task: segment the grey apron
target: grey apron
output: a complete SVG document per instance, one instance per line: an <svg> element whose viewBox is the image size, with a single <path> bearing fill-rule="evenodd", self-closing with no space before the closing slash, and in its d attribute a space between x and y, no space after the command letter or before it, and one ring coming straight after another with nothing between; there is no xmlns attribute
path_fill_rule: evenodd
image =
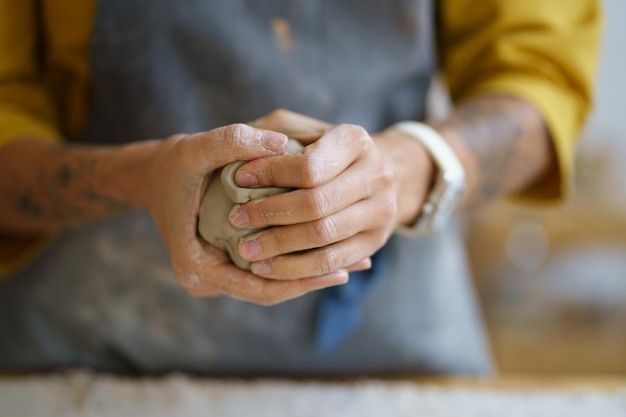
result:
<svg viewBox="0 0 626 417"><path fill-rule="evenodd" d="M7 370L84 366L108 371L154 373L174 370L211 374L333 374L385 372L436 373L478 373L490 370L491 364L467 269L461 239L455 226L429 238L411 239L395 236L388 242L391 267L364 302L361 326L333 352L321 353L314 346L314 313L318 292L268 308L226 298L192 299L175 282L166 251L147 212L133 212L64 233L43 255L24 270L0 284L0 369ZM374 132L399 120L423 117L426 90L434 67L432 3L425 0L322 0L228 1L106 0L99 3L95 19L91 55L94 105L84 140L94 143L120 143L143 138L165 137L173 133L202 131L233 122L252 120L280 106L328 121L357 123ZM282 40L271 28L280 22Z"/></svg>

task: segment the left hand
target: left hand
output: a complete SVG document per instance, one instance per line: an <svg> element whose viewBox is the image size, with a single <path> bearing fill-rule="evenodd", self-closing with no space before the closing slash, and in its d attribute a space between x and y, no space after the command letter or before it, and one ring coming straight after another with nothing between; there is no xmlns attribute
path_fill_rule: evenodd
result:
<svg viewBox="0 0 626 417"><path fill-rule="evenodd" d="M381 152L378 145L362 127L351 125L333 125L280 109L253 123L254 127L281 132L308 145L298 154L262 158L246 163L237 171L236 180L240 186L276 186L297 188L291 192L235 206L229 219L235 226L249 228L276 226L245 240L238 248L242 257L252 262L252 272L263 277L277 279L289 279L321 275L343 268L351 270L362 269L370 265L369 257L387 241L398 221L397 208L399 187L392 166L393 161Z"/></svg>

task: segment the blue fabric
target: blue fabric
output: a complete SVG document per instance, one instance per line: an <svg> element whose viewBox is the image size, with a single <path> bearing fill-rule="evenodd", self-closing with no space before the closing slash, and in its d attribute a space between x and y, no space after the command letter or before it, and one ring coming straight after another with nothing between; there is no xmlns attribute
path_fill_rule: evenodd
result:
<svg viewBox="0 0 626 417"><path fill-rule="evenodd" d="M376 284L382 280L388 270L389 260L390 255L385 247L384 247L372 256L372 267L368 270L351 272L349 282L344 285L336 286L322 290L317 307L316 318L315 339L317 350L322 353L328 353L334 350L356 330L362 321L362 305L366 296Z"/></svg>

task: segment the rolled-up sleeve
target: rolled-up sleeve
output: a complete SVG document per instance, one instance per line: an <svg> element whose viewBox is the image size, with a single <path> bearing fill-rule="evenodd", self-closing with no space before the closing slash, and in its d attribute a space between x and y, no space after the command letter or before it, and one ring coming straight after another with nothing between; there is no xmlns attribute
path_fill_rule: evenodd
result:
<svg viewBox="0 0 626 417"><path fill-rule="evenodd" d="M58 141L60 137L56 122L54 107L43 83L38 53L37 6L35 0L0 0L0 148L11 142L26 137L49 141ZM0 235L0 277L22 265L35 253L50 240L50 236L36 236L23 238L4 236Z"/></svg>
<svg viewBox="0 0 626 417"><path fill-rule="evenodd" d="M577 136L591 106L592 90L596 68L602 16L600 3L596 0L486 0L478 2L471 0L443 0L439 2L438 19L439 52L443 74L454 102L485 92L515 95L533 104L542 115L552 140L559 168L522 192L520 196L536 199L557 199L567 195L572 183Z"/></svg>
<svg viewBox="0 0 626 417"><path fill-rule="evenodd" d="M0 0L0 146L25 136L35 137L45 140L58 140L60 136L57 127L54 107L42 81L41 65L38 53L37 6L35 0Z"/></svg>

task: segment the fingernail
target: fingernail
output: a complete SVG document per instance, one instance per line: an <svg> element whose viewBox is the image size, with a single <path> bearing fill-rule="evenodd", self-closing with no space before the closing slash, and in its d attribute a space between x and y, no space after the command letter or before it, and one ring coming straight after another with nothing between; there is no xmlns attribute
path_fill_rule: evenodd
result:
<svg viewBox="0 0 626 417"><path fill-rule="evenodd" d="M260 275L269 274L272 270L271 266L267 263L263 261L264 262L256 262L251 264L251 269L254 274Z"/></svg>
<svg viewBox="0 0 626 417"><path fill-rule="evenodd" d="M261 246L257 240L251 240L240 243L239 248L239 252L242 257L246 259L250 259L261 253Z"/></svg>
<svg viewBox="0 0 626 417"><path fill-rule="evenodd" d="M244 187L248 187L258 185L258 181L257 176L249 172L243 172L240 170L236 172L235 178L236 182L239 186Z"/></svg>
<svg viewBox="0 0 626 417"><path fill-rule="evenodd" d="M372 263L371 258L368 257L363 260L364 265L362 266L366 269L370 269L372 267Z"/></svg>
<svg viewBox="0 0 626 417"><path fill-rule="evenodd" d="M262 144L265 149L272 151L285 151L287 143L287 139L286 135L277 132L271 131L265 131L262 138Z"/></svg>
<svg viewBox="0 0 626 417"><path fill-rule="evenodd" d="M249 223L249 219L245 210L240 204L236 204L231 210L229 214L229 220L232 225L236 227L241 227L245 226Z"/></svg>
<svg viewBox="0 0 626 417"><path fill-rule="evenodd" d="M346 284L349 280L349 274L347 270L343 269L336 271L336 273L337 279L340 280L339 285L341 285Z"/></svg>
<svg viewBox="0 0 626 417"><path fill-rule="evenodd" d="M349 274L347 270L341 269L334 272L326 276L323 280L324 283L319 288L325 288L330 286L345 285L349 280Z"/></svg>

